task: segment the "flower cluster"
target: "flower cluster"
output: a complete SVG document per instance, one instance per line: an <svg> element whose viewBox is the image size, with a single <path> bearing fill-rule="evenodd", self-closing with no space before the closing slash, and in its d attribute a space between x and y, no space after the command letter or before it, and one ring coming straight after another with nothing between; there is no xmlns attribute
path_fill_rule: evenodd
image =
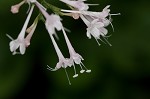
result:
<svg viewBox="0 0 150 99"><path fill-rule="evenodd" d="M18 13L21 6L26 3L29 5L28 12L27 10L28 15L20 33L17 38L18 39L13 39L12 37L7 34L6 35L12 40L9 44L10 48L10 51L14 54L12 55L19 54L25 54L26 48L30 45L30 41L37 26L39 20L43 21L48 32L56 52L59 60L55 68L50 68L52 67L48 66L48 70L55 71L63 67L65 71L69 82L69 84L71 84L67 73L66 70L67 67L73 67L74 69L75 75L74 73L73 78L77 77L78 75L77 71L76 70L75 64L79 65L81 69L80 73L84 73L85 72L90 73L91 71L82 63L83 57L75 51L67 35L65 30L68 30L62 25L62 20L60 16L69 16L75 18L73 19L77 19L81 18L86 25L87 27L87 36L90 40L93 36L96 40L99 46L100 44L98 40L100 40L105 43L107 43L111 46L107 39L110 36L107 36L108 32L106 28L110 23L113 29L113 27L111 23L111 15L119 15L117 14L110 14L110 12L109 5L104 8L101 12L98 12L88 11L90 5L99 5L97 4L88 4L83 1L87 1L85 0L59 0L62 2L66 4L71 10L62 9L55 6L43 0L40 3L36 0L24 0L19 3L11 7L11 12L14 14ZM55 36L57 36L56 31L62 31L69 51L70 57L68 58L64 57L64 56L58 46L54 37ZM29 28L28 25L29 22L35 6L39 9L40 12L35 19L33 23ZM47 10L47 9L51 9L54 13L49 14ZM19 48L19 49L18 53L16 50Z"/></svg>

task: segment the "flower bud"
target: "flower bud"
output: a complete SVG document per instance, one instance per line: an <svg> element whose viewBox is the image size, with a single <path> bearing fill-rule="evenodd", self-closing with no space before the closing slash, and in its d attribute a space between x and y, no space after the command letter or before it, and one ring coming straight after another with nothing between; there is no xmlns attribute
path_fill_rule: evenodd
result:
<svg viewBox="0 0 150 99"><path fill-rule="evenodd" d="M24 0L18 4L11 6L11 11L14 15L15 14L19 12L19 8L26 2Z"/></svg>

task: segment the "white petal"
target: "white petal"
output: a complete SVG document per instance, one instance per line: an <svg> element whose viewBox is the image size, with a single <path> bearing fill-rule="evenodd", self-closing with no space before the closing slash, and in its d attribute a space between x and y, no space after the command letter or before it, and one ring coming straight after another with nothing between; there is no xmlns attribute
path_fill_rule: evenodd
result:
<svg viewBox="0 0 150 99"><path fill-rule="evenodd" d="M10 51L12 52L16 50L19 46L19 43L15 40L13 41L11 41L9 45L10 47Z"/></svg>
<svg viewBox="0 0 150 99"><path fill-rule="evenodd" d="M59 32L62 28L62 26L61 22L56 22L55 25L56 28Z"/></svg>
<svg viewBox="0 0 150 99"><path fill-rule="evenodd" d="M20 46L20 53L23 55L25 52L26 48L25 43L21 43Z"/></svg>
<svg viewBox="0 0 150 99"><path fill-rule="evenodd" d="M101 35L103 36L107 35L108 31L106 28L100 28L100 30L103 34Z"/></svg>
<svg viewBox="0 0 150 99"><path fill-rule="evenodd" d="M107 19L105 19L101 21L103 22L105 27L109 25L110 23L111 22Z"/></svg>

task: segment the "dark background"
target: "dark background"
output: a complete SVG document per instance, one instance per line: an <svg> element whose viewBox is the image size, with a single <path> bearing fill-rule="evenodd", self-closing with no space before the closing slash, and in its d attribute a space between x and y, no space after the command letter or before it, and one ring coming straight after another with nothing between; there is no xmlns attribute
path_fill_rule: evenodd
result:
<svg viewBox="0 0 150 99"><path fill-rule="evenodd" d="M112 36L109 38L109 42L114 46L111 47L103 43L101 46L98 46L94 38L90 40L86 37L86 27L82 21L83 20L74 20L69 17L62 17L64 26L71 30L71 33L67 33L70 40L76 51L82 55L85 60L83 61L84 65L93 71L89 74L79 74L79 77L75 79L72 78L73 74L73 68L67 68L70 78L72 84L70 87L68 84L65 73L63 69L61 69L55 72L48 71L46 65L51 65L49 66L54 67L58 60L51 41L43 23L44 22L39 22L38 26L33 37L31 41L31 45L27 49L25 55L17 55L13 56L9 49L9 43L10 41L6 34L10 35L14 38L16 38L20 31L23 25L27 15L26 13L28 6L27 4L22 6L19 13L15 15L10 12L10 6L20 2L22 0L0 0L0 99L86 99L150 99L150 43L150 0L88 0L88 3L97 3L101 5L97 6L90 7L90 10L95 11L100 11L107 5L111 5L111 13L121 13L121 16L112 16L115 30L114 33L110 25L107 29ZM62 51L65 56L68 56L67 48L62 34L61 32L57 32L60 38L58 44ZM46 0L53 4L58 6L62 8L68 8L62 3L58 0ZM36 8L30 22L31 25L38 12L37 7ZM79 66L77 66L77 69L79 73Z"/></svg>

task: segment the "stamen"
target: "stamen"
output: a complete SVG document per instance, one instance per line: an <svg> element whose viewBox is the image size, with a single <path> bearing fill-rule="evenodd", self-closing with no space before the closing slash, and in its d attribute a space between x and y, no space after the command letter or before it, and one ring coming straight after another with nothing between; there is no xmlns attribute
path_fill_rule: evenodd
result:
<svg viewBox="0 0 150 99"><path fill-rule="evenodd" d="M20 54L22 53L14 51L12 54L13 55Z"/></svg>
<svg viewBox="0 0 150 99"><path fill-rule="evenodd" d="M69 32L70 34L71 30L67 29L69 28L63 27L65 31Z"/></svg>
<svg viewBox="0 0 150 99"><path fill-rule="evenodd" d="M94 6L98 6L100 4L88 4L86 5Z"/></svg>
<svg viewBox="0 0 150 99"><path fill-rule="evenodd" d="M61 9L61 11L66 12L70 13L68 12L73 13L80 13L78 14L82 13L80 11L70 10Z"/></svg>
<svg viewBox="0 0 150 99"><path fill-rule="evenodd" d="M67 74L66 68L64 68L68 81L69 85L71 85L71 84L68 73Z"/></svg>
<svg viewBox="0 0 150 99"><path fill-rule="evenodd" d="M81 68L81 69L80 73L84 73L85 70L83 69L81 64L79 64Z"/></svg>
<svg viewBox="0 0 150 99"><path fill-rule="evenodd" d="M112 22L109 20L108 20L113 30L114 33L114 28ZM110 18L111 20L111 15Z"/></svg>
<svg viewBox="0 0 150 99"><path fill-rule="evenodd" d="M101 45L98 40L98 39L95 38L96 41L99 46Z"/></svg>
<svg viewBox="0 0 150 99"><path fill-rule="evenodd" d="M78 77L78 73L77 75L75 65L73 65L75 74L73 77L74 78Z"/></svg>
<svg viewBox="0 0 150 99"><path fill-rule="evenodd" d="M13 41L14 39L8 34L6 34L7 37Z"/></svg>
<svg viewBox="0 0 150 99"><path fill-rule="evenodd" d="M85 68L87 73L90 73L92 71L88 69L87 68L83 63L81 63L84 68Z"/></svg>
<svg viewBox="0 0 150 99"><path fill-rule="evenodd" d="M103 39L110 45L108 46L112 46L104 36Z"/></svg>
<svg viewBox="0 0 150 99"><path fill-rule="evenodd" d="M106 44L102 39L98 38L97 39L95 38L98 44L99 43L98 39L99 40L105 44ZM101 45L100 43L99 47Z"/></svg>
<svg viewBox="0 0 150 99"><path fill-rule="evenodd" d="M109 14L112 15L121 15L121 13L116 13L118 14Z"/></svg>

